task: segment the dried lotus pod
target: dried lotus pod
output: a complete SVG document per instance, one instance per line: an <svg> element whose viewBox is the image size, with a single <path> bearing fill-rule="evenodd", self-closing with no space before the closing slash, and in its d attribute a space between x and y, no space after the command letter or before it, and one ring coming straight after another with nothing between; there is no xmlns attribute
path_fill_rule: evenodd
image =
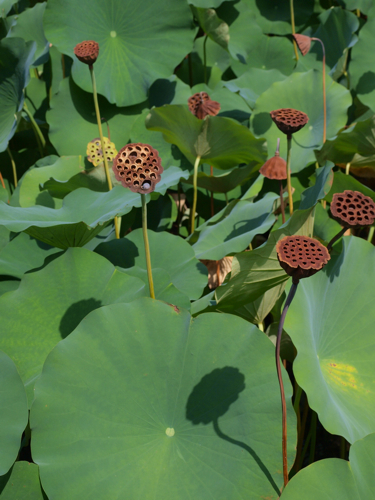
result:
<svg viewBox="0 0 375 500"><path fill-rule="evenodd" d="M90 66L94 64L98 56L99 52L99 44L96 42L91 40L89 41L84 41L76 45L74 49L74 53L79 60L84 63L90 65Z"/></svg>
<svg viewBox="0 0 375 500"><path fill-rule="evenodd" d="M309 51L311 47L312 38L308 36L299 34L294 34L293 36L302 55L305 56Z"/></svg>
<svg viewBox="0 0 375 500"><path fill-rule="evenodd" d="M104 158L100 138L96 138L88 143L86 152L88 161L94 164L94 166L98 166L102 162ZM106 136L102 139L104 140L105 154L108 161L112 161L117 154L117 151L114 144Z"/></svg>
<svg viewBox="0 0 375 500"><path fill-rule="evenodd" d="M282 180L287 179L287 165L285 159L281 158L278 151L277 151L274 156L270 159L266 161L259 171L262 175L270 179Z"/></svg>
<svg viewBox="0 0 375 500"><path fill-rule="evenodd" d="M309 237L301 236L286 236L277 242L276 247L278 259L281 266L288 275L292 276L294 284L297 284L300 279L308 277L314 274L323 268L326 263L330 260L330 255L326 247L321 244L318 240Z"/></svg>
<svg viewBox="0 0 375 500"><path fill-rule="evenodd" d="M275 110L270 113L272 119L277 126L284 134L289 135L293 134L301 129L305 126L309 119L306 113L290 108L284 108L282 109Z"/></svg>
<svg viewBox="0 0 375 500"><path fill-rule="evenodd" d="M122 148L118 153L113 162L113 169L116 179L121 182L124 187L128 187L131 191L143 194L147 194L154 191L156 184L160 181L163 170L158 152L148 144L136 143L131 143Z"/></svg>
<svg viewBox="0 0 375 500"><path fill-rule="evenodd" d="M206 92L200 92L195 94L188 99L188 103L189 109L193 115L200 119L204 119L208 115L215 116L219 113L220 109L220 105L217 101L212 101L209 96Z"/></svg>
<svg viewBox="0 0 375 500"><path fill-rule="evenodd" d="M373 225L375 218L375 203L371 198L357 191L346 190L342 193L335 193L333 196L330 208L333 219L340 223L343 226L347 228L359 228L368 225Z"/></svg>

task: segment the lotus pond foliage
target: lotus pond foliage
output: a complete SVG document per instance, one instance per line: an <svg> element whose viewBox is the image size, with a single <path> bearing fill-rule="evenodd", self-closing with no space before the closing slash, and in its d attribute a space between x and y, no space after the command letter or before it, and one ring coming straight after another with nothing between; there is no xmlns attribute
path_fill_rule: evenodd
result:
<svg viewBox="0 0 375 500"><path fill-rule="evenodd" d="M297 499L366 500L374 497L375 435L375 261L374 238L375 204L375 86L375 7L370 0L264 0L165 0L162 4L148 0L47 0L0 0L0 414L0 500L111 500L208 500Z"/></svg>

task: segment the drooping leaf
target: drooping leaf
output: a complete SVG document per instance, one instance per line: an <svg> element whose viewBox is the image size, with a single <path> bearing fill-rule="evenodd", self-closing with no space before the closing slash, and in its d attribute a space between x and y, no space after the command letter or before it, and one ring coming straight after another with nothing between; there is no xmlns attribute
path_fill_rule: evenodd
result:
<svg viewBox="0 0 375 500"><path fill-rule="evenodd" d="M311 162L315 161L314 149L317 149L322 142L323 136L323 103L321 74L315 70L311 70L305 73L295 73L283 81L275 83L258 98L251 119L251 129L256 136L267 138L269 158L273 156L276 146L277 138L281 138L280 149L280 156L286 159L286 151L287 141L284 135L273 122L270 116L270 111L282 108L294 108L307 114L309 118L307 125L292 136L292 147L291 166L292 172L298 172ZM347 110L351 103L350 93L347 89L333 81L327 75L327 139L334 137L347 122Z"/></svg>
<svg viewBox="0 0 375 500"><path fill-rule="evenodd" d="M272 211L277 195L270 194L254 204L251 200L234 200L225 208L196 229L194 233L189 237L189 241L192 245L197 258L201 259L218 260L230 254L243 251L249 245L256 234L262 234L268 231L274 223L276 219Z"/></svg>
<svg viewBox="0 0 375 500"><path fill-rule="evenodd" d="M149 295L143 282L115 269L113 265L102 257L86 249L76 248L69 250L41 270L30 274L25 274L18 289L0 297L0 308L2 320L2 335L0 341L0 348L13 358L28 392L29 404L32 400L34 383L41 371L45 358L51 350L61 339L66 337L90 311L106 304L131 301L139 297Z"/></svg>
<svg viewBox="0 0 375 500"><path fill-rule="evenodd" d="M279 389L274 371L273 346L258 329L239 318L223 314L204 314L193 320L186 311L175 311L172 307L150 299L143 299L132 303L107 306L95 311L82 322L75 332L57 346L49 356L37 386L31 417L33 458L39 465L42 484L49 496L58 495L61 500L82 498L83 491L100 500L116 495L120 496L175 500L216 498L249 499L278 495L283 478L280 465L281 417ZM295 416L290 403L291 387L284 370L290 427L289 435L289 464L293 461L295 437Z"/></svg>
<svg viewBox="0 0 375 500"><path fill-rule="evenodd" d="M63 249L73 246L83 246L101 231L107 223L117 215L123 215L129 212L134 207L141 206L141 200L138 194L125 189L121 186L116 186L112 191L104 193L98 193L82 188L74 191L66 196L60 209L54 209L42 206L34 206L26 208L12 207L0 201L0 224L15 232L25 231L32 236L46 243Z"/></svg>
<svg viewBox="0 0 375 500"><path fill-rule="evenodd" d="M0 491L2 500L15 500L19 499L26 500L47 500L47 499L43 492L39 478L39 468L36 464L23 461L17 461L14 465L11 470L7 475L0 478Z"/></svg>
<svg viewBox="0 0 375 500"><path fill-rule="evenodd" d="M207 36L209 36L212 40L220 45L225 49L229 48L228 47L228 43L230 39L229 32L229 28L227 24L218 17L216 11L211 8L207 9L203 8L193 8L193 14L197 17L199 24Z"/></svg>
<svg viewBox="0 0 375 500"><path fill-rule="evenodd" d="M23 90L27 85L29 81L29 68L32 63L36 47L36 42L31 42L25 43L24 39L16 38L6 38L0 41L0 58L1 62L0 85L0 107L1 111L0 128L0 152L5 150L8 146L8 142L14 134L17 126L17 114L22 108L24 100Z"/></svg>
<svg viewBox="0 0 375 500"><path fill-rule="evenodd" d="M188 243L182 239L169 233L156 233L152 231L148 231L152 267L164 269L169 275L174 286L193 299L198 299L207 283L207 272L205 267L196 259L194 251ZM129 233L126 237L119 240L115 240L99 245L94 251L105 257L114 265L126 269L136 266L146 270L146 262L142 230L138 229Z"/></svg>
<svg viewBox="0 0 375 500"><path fill-rule="evenodd" d="M302 210L310 208L316 204L318 200L323 199L329 193L333 183L334 178L334 174L332 169L335 165L331 162L326 162L326 165L323 167L318 169L316 172L315 184L309 188L304 191L301 195L301 202L298 209Z"/></svg>
<svg viewBox="0 0 375 500"><path fill-rule="evenodd" d="M358 191L371 198L375 201L375 193L373 190L366 186L350 175L346 175L340 171L335 173L332 188L326 198L331 203L333 194L337 193L341 193L347 190Z"/></svg>
<svg viewBox="0 0 375 500"><path fill-rule="evenodd" d="M43 16L47 3L48 2L37 3L31 8L27 9L18 16L15 23L11 28L7 36L8 38L21 37L25 42L34 41L36 42L36 49L33 61L33 66L36 67L46 62L48 58L49 43L45 36L42 21Z"/></svg>
<svg viewBox="0 0 375 500"><path fill-rule="evenodd" d="M289 277L281 267L277 259L276 244L278 240L287 235L297 234L311 236L312 232L312 216L313 208L301 211L297 210L282 228L276 231L272 232L267 242L260 247L252 251L238 254L234 257L232 265L232 271L230 280L216 289L216 299L220 309L225 310L228 308L238 307L254 301L260 297L268 290L287 281Z"/></svg>
<svg viewBox="0 0 375 500"><path fill-rule="evenodd" d="M200 120L191 114L187 106L175 105L169 105L151 110L146 120L146 127L152 130L162 131L166 141L177 145L183 154L194 164L195 159L199 154L205 162L222 169L233 167L241 163L248 163L253 160L264 162L264 142L260 139L255 139L249 130L232 119L219 117L210 117L205 120Z"/></svg>
<svg viewBox="0 0 375 500"><path fill-rule="evenodd" d="M11 358L0 350L0 405L1 409L0 416L0 440L1 444L0 453L0 475L6 474L16 459L20 448L22 434L28 422L28 414L27 399L24 386L16 367Z"/></svg>
<svg viewBox="0 0 375 500"><path fill-rule="evenodd" d="M294 300L288 312L284 328L291 337L296 347L298 354L294 364L294 372L298 383L306 392L311 408L316 411L322 424L330 433L341 435L351 443L375 431L375 423L373 417L375 409L375 401L369 396L375 391L373 374L375 340L371 330L375 315L375 296L372 291L375 277L374 265L375 251L372 245L358 237L343 238L343 250L340 256L333 258L323 271L308 279L301 281Z"/></svg>
<svg viewBox="0 0 375 500"><path fill-rule="evenodd" d="M196 32L192 24L192 15L187 3L168 0L163 5L162 16L158 4L149 0L130 0L125 3L120 0L114 0L110 3L99 0L92 0L88 6L84 3L78 3L74 0L66 0L63 5L57 0L48 1L44 19L46 37L63 53L73 57L72 75L75 82L83 89L91 93L92 86L88 67L77 60L73 53L75 45L85 40L94 40L99 43L100 51L95 67L98 92L118 106L128 106L142 102L147 98L148 89L157 78L168 77L172 74L174 69L191 49ZM168 52L168 58L159 56Z"/></svg>

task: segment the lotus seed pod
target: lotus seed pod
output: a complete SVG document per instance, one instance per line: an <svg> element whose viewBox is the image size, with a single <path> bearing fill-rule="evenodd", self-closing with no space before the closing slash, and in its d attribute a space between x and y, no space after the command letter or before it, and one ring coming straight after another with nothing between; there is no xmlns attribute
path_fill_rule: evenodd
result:
<svg viewBox="0 0 375 500"><path fill-rule="evenodd" d="M154 191L156 184L160 181L163 170L158 152L148 144L136 143L128 144L119 151L113 162L113 169L116 179L121 182L124 187L128 187L131 191L143 194L147 194Z"/></svg>
<svg viewBox="0 0 375 500"><path fill-rule="evenodd" d="M309 36L298 34L294 34L293 36L302 55L304 56L309 52L311 45L312 40Z"/></svg>
<svg viewBox="0 0 375 500"><path fill-rule="evenodd" d="M305 278L310 276L321 270L330 259L330 255L326 247L321 244L318 240L309 237L301 236L286 236L277 242L276 247L278 259L281 266L293 279L293 283L298 283L299 279Z"/></svg>
<svg viewBox="0 0 375 500"><path fill-rule="evenodd" d="M375 218L375 203L370 197L366 196L360 192L356 191L345 190L343 193L334 193L330 208L333 219L340 223L343 227L350 228L359 228L368 225L373 225Z"/></svg>
<svg viewBox="0 0 375 500"><path fill-rule="evenodd" d="M94 166L98 166L104 159L100 138L96 138L88 143L86 152L88 161L94 164ZM113 161L114 157L118 154L114 144L106 137L103 138L104 142L105 154L108 161Z"/></svg>
<svg viewBox="0 0 375 500"><path fill-rule="evenodd" d="M75 46L74 53L79 60L84 63L90 65L90 66L94 64L98 56L99 52L99 44L94 41L83 41Z"/></svg>
<svg viewBox="0 0 375 500"><path fill-rule="evenodd" d="M188 99L188 103L189 109L193 115L200 119L204 119L208 115L214 116L218 114L220 110L220 105L217 101L212 101L209 96L206 92L200 92L195 94Z"/></svg>
<svg viewBox="0 0 375 500"><path fill-rule="evenodd" d="M287 165L285 160L279 156L279 152L276 152L274 156L270 159L266 161L260 169L260 173L264 176L270 179L282 180L287 179Z"/></svg>
<svg viewBox="0 0 375 500"><path fill-rule="evenodd" d="M301 129L305 126L309 119L306 113L290 108L284 108L282 109L275 110L270 113L272 119L277 126L284 134L289 135L293 134Z"/></svg>

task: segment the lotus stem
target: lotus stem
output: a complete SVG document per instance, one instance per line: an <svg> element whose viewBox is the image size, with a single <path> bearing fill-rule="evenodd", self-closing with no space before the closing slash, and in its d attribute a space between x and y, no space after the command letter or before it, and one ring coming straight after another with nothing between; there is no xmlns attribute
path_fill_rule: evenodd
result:
<svg viewBox="0 0 375 500"><path fill-rule="evenodd" d="M144 242L145 249L146 261L147 270L150 296L153 299L155 299L155 295L152 274L151 259L149 245L147 229L147 212L146 195L141 193L142 207L142 226Z"/></svg>
<svg viewBox="0 0 375 500"><path fill-rule="evenodd" d="M367 241L371 243L372 243L372 240L374 235L375 227L373 226L371 226L369 230Z"/></svg>
<svg viewBox="0 0 375 500"><path fill-rule="evenodd" d="M44 155L44 151L46 144L46 142L42 133L32 114L29 110L25 102L24 101L23 105L23 109L27 115L33 127L36 137L38 144L39 150L42 158Z"/></svg>
<svg viewBox="0 0 375 500"><path fill-rule="evenodd" d="M203 49L204 67L204 83L207 84L207 60L206 45L208 37L208 35L205 35L204 41L203 44Z"/></svg>
<svg viewBox="0 0 375 500"><path fill-rule="evenodd" d="M293 0L290 0L290 9L291 19L292 33L294 36L295 32L295 26L294 9ZM299 59L296 41L295 41L293 37L293 42L296 59L297 62Z"/></svg>
<svg viewBox="0 0 375 500"><path fill-rule="evenodd" d="M212 190L211 193L210 197L211 205L211 216L212 218L215 214L214 209L214 194ZM210 166L210 175L213 176L213 166Z"/></svg>
<svg viewBox="0 0 375 500"><path fill-rule="evenodd" d="M293 282L290 290L280 319L276 343L276 352L275 350L277 372L280 388L282 407L282 449L283 467L284 489L288 483L288 475L287 452L287 419L285 395L280 362L280 349L283 326L287 312L296 292L298 284L298 280L297 282Z"/></svg>
<svg viewBox="0 0 375 500"><path fill-rule="evenodd" d="M5 183L4 182L3 177L0 171L0 182L3 188L6 189Z"/></svg>
<svg viewBox="0 0 375 500"><path fill-rule="evenodd" d="M101 146L103 154L104 164L107 182L109 191L113 188L109 170L108 162L107 158L105 154L105 149L104 140L101 123L101 119L98 100L95 75L93 65L89 65L89 68L92 81L93 93L94 103L97 121L101 143ZM116 238L118 239L120 238L119 229L119 221L117 215L114 219L115 230Z"/></svg>
<svg viewBox="0 0 375 500"><path fill-rule="evenodd" d="M310 464L314 462L315 455L316 437L317 419L317 415L315 411L312 411L311 421L310 425L311 439L310 443L309 464Z"/></svg>
<svg viewBox="0 0 375 500"><path fill-rule="evenodd" d="M326 88L325 67L325 49L323 41L318 38L312 37L312 40L320 42L322 48L323 56L323 110L324 114L323 131L323 145L326 141L326 127L327 121L326 100Z"/></svg>
<svg viewBox="0 0 375 500"><path fill-rule="evenodd" d="M348 175L349 175L350 171L351 162L350 164L350 162L346 164L345 170L345 174Z"/></svg>
<svg viewBox="0 0 375 500"><path fill-rule="evenodd" d="M291 173L291 159L292 139L292 135L288 133L287 138L287 186L288 194L289 208L290 216L292 216L293 212L293 201L292 194Z"/></svg>
<svg viewBox="0 0 375 500"><path fill-rule="evenodd" d="M197 185L198 167L200 162L201 156L197 155L194 166L193 185L194 194L193 195L193 204L190 215L190 234L193 234L195 229L195 217L197 202Z"/></svg>
<svg viewBox="0 0 375 500"><path fill-rule="evenodd" d="M7 149L8 155L9 155L12 167L14 181L14 185L16 189L18 183L17 180L17 176L16 165L13 156L9 147L8 145Z"/></svg>
<svg viewBox="0 0 375 500"><path fill-rule="evenodd" d="M344 227L334 236L328 244L327 246L327 250L330 252L334 243L342 236L343 236L347 229L348 228Z"/></svg>
<svg viewBox="0 0 375 500"><path fill-rule="evenodd" d="M280 204L282 216L282 222L284 225L285 221L285 212L283 196L283 187L282 180L280 180Z"/></svg>

